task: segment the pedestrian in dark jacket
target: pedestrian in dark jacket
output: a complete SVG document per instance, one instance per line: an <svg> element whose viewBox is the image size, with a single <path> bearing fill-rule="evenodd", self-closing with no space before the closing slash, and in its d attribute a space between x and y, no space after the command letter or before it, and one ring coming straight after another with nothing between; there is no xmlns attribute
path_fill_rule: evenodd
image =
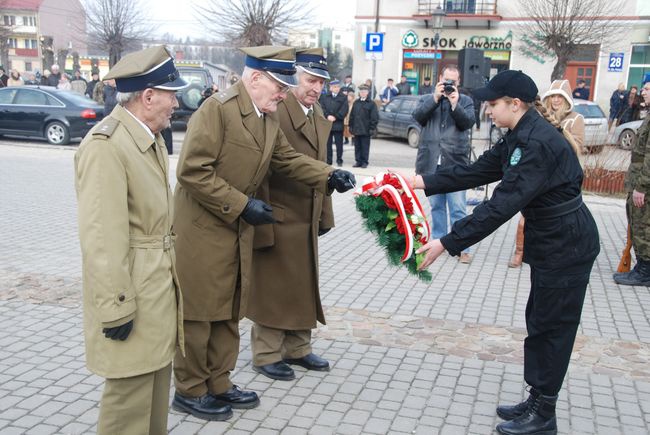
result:
<svg viewBox="0 0 650 435"><path fill-rule="evenodd" d="M474 104L472 98L459 92L457 87L460 77L458 67L449 64L442 71L433 93L421 97L412 116L422 127L416 160L416 174L431 174L444 167L469 164L470 146L470 132L475 120ZM462 190L457 192L443 193L429 197L432 219L432 237L437 238L447 234L449 226L466 216L466 192ZM467 248L460 257L461 263L470 263L472 258ZM444 83L455 83L450 88Z"/></svg>
<svg viewBox="0 0 650 435"><path fill-rule="evenodd" d="M640 119L641 98L638 92L637 86L632 86L625 96L623 104L620 111L621 113L618 118L618 125L629 122L635 121Z"/></svg>
<svg viewBox="0 0 650 435"><path fill-rule="evenodd" d="M412 94L410 85L407 81L407 77L403 75L402 75L400 79L400 83L396 86L399 93L399 95L410 95Z"/></svg>
<svg viewBox="0 0 650 435"><path fill-rule="evenodd" d="M46 80L46 84L47 86L58 87L59 82L61 78L61 74L59 66L57 64L53 64L51 68L51 72L49 76L48 76Z"/></svg>
<svg viewBox="0 0 650 435"><path fill-rule="evenodd" d="M480 241L495 231L521 210L526 218L525 232L524 261L530 265L531 287L525 313L528 334L524 341L524 379L531 387L528 400L513 406L499 406L496 411L505 421L497 425L496 430L503 435L557 434L556 403L569 363L579 323L591 269L600 249L598 230L595 222L581 195L583 174L571 135L561 131L560 124L549 115L541 104L534 103L538 90L532 79L520 71L506 70L496 75L486 87L473 92L477 98L488 101L487 111L497 126L509 129L507 135L471 165L454 165L426 175L410 177L412 184L430 194L454 191L500 181L490 199L475 208L472 214L455 224L450 233L439 239L432 239L417 252L426 254L421 267L427 267L446 250L452 255L458 255L463 249Z"/></svg>
<svg viewBox="0 0 650 435"><path fill-rule="evenodd" d="M578 87L574 88L573 94L573 98L581 99L585 100L589 100L590 93L589 88L586 87L586 82L582 79L578 79L577 82L577 86Z"/></svg>
<svg viewBox="0 0 650 435"><path fill-rule="evenodd" d="M117 91L114 80L105 80L103 90L104 112L105 116L109 115L117 104Z"/></svg>
<svg viewBox="0 0 650 435"><path fill-rule="evenodd" d="M332 122L332 126L327 145L327 163L331 165L333 160L332 141L336 146L336 162L338 166L342 166L343 162L343 140L344 120L348 112L348 105L347 96L340 92L340 82L337 80L333 80L329 83L330 87L329 92L321 96L319 101L326 119Z"/></svg>
<svg viewBox="0 0 650 435"><path fill-rule="evenodd" d="M350 113L349 124L350 131L354 136L355 158L355 163L352 167L359 167L366 168L369 163L369 150L371 137L376 133L378 118L377 104L368 98L369 87L362 85L359 88L359 98L354 103Z"/></svg>
<svg viewBox="0 0 650 435"><path fill-rule="evenodd" d="M431 78L429 77L425 77L423 83L420 87L418 91L418 95L424 95L431 94L433 91L433 87L431 83Z"/></svg>
<svg viewBox="0 0 650 435"><path fill-rule="evenodd" d="M624 107L625 97L625 87L624 83L619 83L617 90L615 90L610 98L610 107L608 123L608 128L611 128L612 124L614 124L618 118L622 113L622 108Z"/></svg>
<svg viewBox="0 0 650 435"><path fill-rule="evenodd" d="M88 82L86 87L85 94L88 98L93 99L93 92L95 88L96 84L100 82L99 77L99 73L97 72L93 72L92 75L92 80Z"/></svg>
<svg viewBox="0 0 650 435"><path fill-rule="evenodd" d="M4 67L0 66L0 87L7 87L9 76L7 75L5 70Z"/></svg>

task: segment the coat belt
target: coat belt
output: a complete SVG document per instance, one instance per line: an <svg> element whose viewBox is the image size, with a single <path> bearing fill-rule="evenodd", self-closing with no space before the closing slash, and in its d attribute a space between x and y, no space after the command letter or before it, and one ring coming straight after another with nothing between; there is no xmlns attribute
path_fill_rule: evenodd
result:
<svg viewBox="0 0 650 435"><path fill-rule="evenodd" d="M173 247L176 236L175 234L169 234L165 235L130 235L130 247L133 248L156 249L162 249L166 251Z"/></svg>
<svg viewBox="0 0 650 435"><path fill-rule="evenodd" d="M564 216L577 210L582 206L583 202L581 194L572 199L556 205L547 207L531 208L522 210L522 214L527 220L548 219Z"/></svg>

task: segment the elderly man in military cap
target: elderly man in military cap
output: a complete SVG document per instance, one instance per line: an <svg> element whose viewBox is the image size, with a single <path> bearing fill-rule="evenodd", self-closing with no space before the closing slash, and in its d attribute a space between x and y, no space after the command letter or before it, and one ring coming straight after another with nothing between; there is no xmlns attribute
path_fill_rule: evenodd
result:
<svg viewBox="0 0 650 435"><path fill-rule="evenodd" d="M172 198L168 178L168 158L160 131L169 125L172 112L178 106L174 91L187 85L179 76L171 56L163 46L157 46L128 55L115 65L107 77L116 83L119 105L86 135L75 156L75 166L79 227L83 264L83 309L87 367L94 373L106 379L99 411L98 434L166 434L172 359L177 345L183 348L182 316L182 299L174 269L175 261L171 231L172 219Z"/></svg>
<svg viewBox="0 0 650 435"><path fill-rule="evenodd" d="M257 195L276 210L282 210L282 217L278 212L275 224L258 226L255 230L250 299L247 316L255 322L251 331L254 370L272 379L290 380L295 378L295 372L287 364L297 364L309 370L329 371L329 363L311 352L311 329L316 327L316 321L326 324L319 295L318 276L318 236L327 233L334 225L331 198L312 188L278 173L273 172L267 175ZM325 162L331 123L325 117L317 100L329 75L323 48L313 48L296 51L297 85L279 105L278 110L281 130L296 151Z"/></svg>
<svg viewBox="0 0 650 435"><path fill-rule="evenodd" d="M354 176L347 171L335 170L326 164L296 152L289 144L273 114L295 82L295 50L288 47L261 46L241 49L246 54L244 71L241 80L224 92L212 94L193 115L189 123L177 169L178 183L175 194L176 214L173 227L177 234L178 272L185 297L184 301L186 357L176 356L174 367L176 391L173 403L175 409L206 419L219 415L219 406L228 405L234 408L253 408L260 402L256 393L242 390L231 382L229 375L235 367L239 350L239 321L247 312L250 287L253 238L253 227L283 219L283 212L254 196L270 167L276 173L300 182L323 194L336 190L342 192L354 187Z"/></svg>

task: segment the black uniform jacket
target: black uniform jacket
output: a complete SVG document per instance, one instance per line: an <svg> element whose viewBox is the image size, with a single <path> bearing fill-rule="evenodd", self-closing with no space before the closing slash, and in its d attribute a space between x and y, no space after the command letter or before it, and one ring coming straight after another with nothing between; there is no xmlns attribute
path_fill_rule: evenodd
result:
<svg viewBox="0 0 650 435"><path fill-rule="evenodd" d="M343 119L347 116L349 107L348 104L347 96L340 92L334 98L333 93L329 92L327 94L321 95L319 101L324 113L326 119L330 114L336 118L332 125L331 131L336 132L343 131Z"/></svg>
<svg viewBox="0 0 650 435"><path fill-rule="evenodd" d="M434 174L423 176L426 195L458 191L501 180L495 189L490 200L475 207L473 213L455 223L450 233L441 238L441 242L451 255L457 255L464 249L478 242L490 234L520 211L538 211L565 203L580 195L583 173L576 154L560 132L538 114L535 109L530 109L520 120L516 127L492 148L488 150L473 164L441 168ZM551 218L527 219L525 229L524 260L532 266L548 269L579 267L594 260L599 251L599 239L596 225L587 207L583 203L572 212Z"/></svg>

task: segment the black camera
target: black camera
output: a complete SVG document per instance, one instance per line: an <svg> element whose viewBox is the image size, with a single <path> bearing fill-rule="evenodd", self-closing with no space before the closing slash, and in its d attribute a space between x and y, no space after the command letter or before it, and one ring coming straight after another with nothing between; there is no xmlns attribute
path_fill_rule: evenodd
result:
<svg viewBox="0 0 650 435"><path fill-rule="evenodd" d="M453 80L446 80L443 82L444 88L444 92L447 96L448 95L456 91L455 84Z"/></svg>

